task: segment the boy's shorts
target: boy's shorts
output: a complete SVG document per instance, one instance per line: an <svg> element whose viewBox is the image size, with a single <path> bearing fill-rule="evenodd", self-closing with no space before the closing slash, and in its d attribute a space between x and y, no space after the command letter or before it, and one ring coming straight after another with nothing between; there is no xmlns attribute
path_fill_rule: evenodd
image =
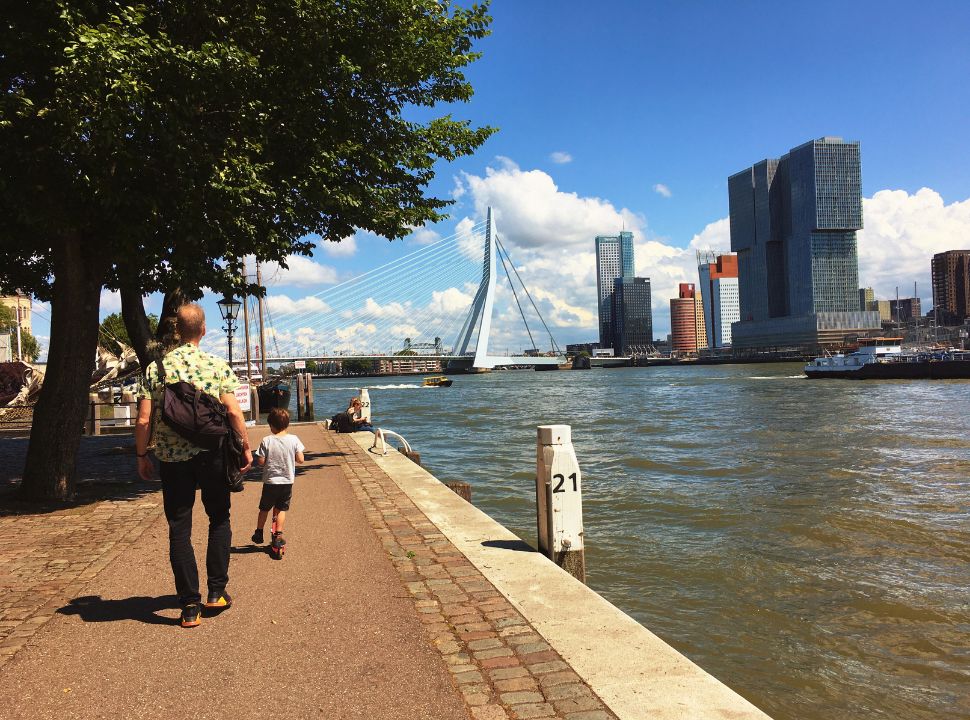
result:
<svg viewBox="0 0 970 720"><path fill-rule="evenodd" d="M280 511L288 511L292 495L293 483L279 484L271 484L265 483L262 488L262 492L259 504L259 511L268 511L275 508Z"/></svg>

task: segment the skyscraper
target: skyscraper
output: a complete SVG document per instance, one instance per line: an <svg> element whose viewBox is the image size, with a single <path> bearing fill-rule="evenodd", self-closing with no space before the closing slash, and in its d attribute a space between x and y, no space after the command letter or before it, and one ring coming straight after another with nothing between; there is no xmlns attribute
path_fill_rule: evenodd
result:
<svg viewBox="0 0 970 720"><path fill-rule="evenodd" d="M651 289L649 278L633 277L619 277L614 280L614 287L612 309L614 336L613 346L618 354L627 355L635 349L641 349L653 344Z"/></svg>
<svg viewBox="0 0 970 720"><path fill-rule="evenodd" d="M943 325L958 325L970 318L970 250L953 250L933 255L931 265L934 309L938 322Z"/></svg>
<svg viewBox="0 0 970 720"><path fill-rule="evenodd" d="M717 255L712 252L697 252L697 258L707 346L711 348L722 348L732 346L731 325L740 319L737 256L727 254Z"/></svg>
<svg viewBox="0 0 970 720"><path fill-rule="evenodd" d="M873 288L859 288L859 301L860 305L859 309L862 311L871 310L870 303L875 303L875 297Z"/></svg>
<svg viewBox="0 0 970 720"><path fill-rule="evenodd" d="M825 137L800 145L779 159L766 159L728 178L732 251L738 253L740 320L731 328L734 348L774 348L785 346L841 345L846 336L880 329L877 314L859 310L856 231L862 227L860 144L835 137Z"/></svg>
<svg viewBox="0 0 970 720"><path fill-rule="evenodd" d="M633 232L624 231L615 236L597 236L595 240L596 253L598 309L600 346L604 348L613 347L614 333L612 307L612 297L614 290L614 282L617 277L632 278L634 274Z"/></svg>
<svg viewBox="0 0 970 720"><path fill-rule="evenodd" d="M670 300L671 334L671 348L672 352L693 353L707 347L705 336L702 300L693 283L680 283L678 288L679 296Z"/></svg>

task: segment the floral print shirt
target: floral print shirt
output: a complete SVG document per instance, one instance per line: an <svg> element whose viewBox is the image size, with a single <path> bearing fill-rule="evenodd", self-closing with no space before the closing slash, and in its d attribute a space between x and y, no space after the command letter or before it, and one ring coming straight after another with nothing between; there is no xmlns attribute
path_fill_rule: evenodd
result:
<svg viewBox="0 0 970 720"><path fill-rule="evenodd" d="M187 343L169 352L162 361L166 376L165 383L187 382L217 398L224 394L232 394L239 385L239 380L226 362L208 353L201 351L195 344ZM159 383L157 365L153 362L148 366L138 397L153 400L153 436L150 443L158 460L165 462L179 462L190 459L203 450L177 434L160 419L163 386Z"/></svg>

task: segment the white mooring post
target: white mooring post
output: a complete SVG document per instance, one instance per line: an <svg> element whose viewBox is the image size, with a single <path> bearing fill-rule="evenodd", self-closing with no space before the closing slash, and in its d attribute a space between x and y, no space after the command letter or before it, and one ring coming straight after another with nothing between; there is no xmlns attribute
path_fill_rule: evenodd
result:
<svg viewBox="0 0 970 720"><path fill-rule="evenodd" d="M361 416L363 418L369 423L371 423L371 402L368 389L366 388L361 388L359 395L362 407Z"/></svg>
<svg viewBox="0 0 970 720"><path fill-rule="evenodd" d="M582 514L582 477L571 439L571 428L567 425L545 425L537 427L536 485L538 537L540 550L561 567L585 584L584 532Z"/></svg>

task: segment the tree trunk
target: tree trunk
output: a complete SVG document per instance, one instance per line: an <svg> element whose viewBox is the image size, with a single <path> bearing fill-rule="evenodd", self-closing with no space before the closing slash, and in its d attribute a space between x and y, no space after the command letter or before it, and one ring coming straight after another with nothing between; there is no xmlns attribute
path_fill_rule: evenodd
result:
<svg viewBox="0 0 970 720"><path fill-rule="evenodd" d="M155 360L159 355L158 343L153 336L145 309L141 289L135 286L122 286L120 290L123 321L133 348L137 355L143 374L151 362Z"/></svg>
<svg viewBox="0 0 970 720"><path fill-rule="evenodd" d="M21 498L33 500L69 500L73 498L76 478L76 458L83 423L89 410L88 397L98 338L100 293L106 269L89 244L87 248L80 234L57 241L55 247L53 296L51 310L51 341L45 378L35 410L23 479L19 492Z"/></svg>

